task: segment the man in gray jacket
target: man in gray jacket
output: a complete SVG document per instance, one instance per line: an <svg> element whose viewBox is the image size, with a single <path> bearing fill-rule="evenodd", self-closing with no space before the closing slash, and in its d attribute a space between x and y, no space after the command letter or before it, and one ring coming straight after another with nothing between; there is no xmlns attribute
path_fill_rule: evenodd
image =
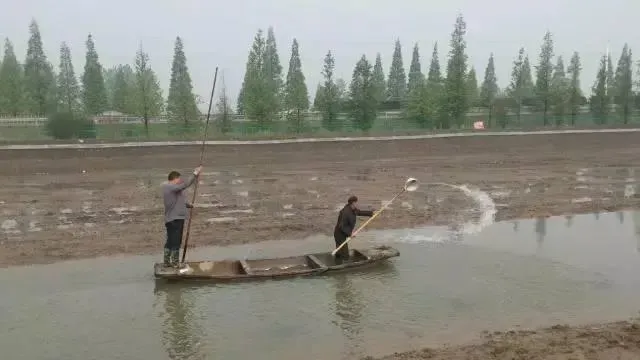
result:
<svg viewBox="0 0 640 360"><path fill-rule="evenodd" d="M164 219L166 230L166 242L164 248L164 265L168 267L170 266L177 267L178 263L185 219L187 218L187 209L193 206L187 202L183 191L194 183L202 170L202 166L198 166L186 182L182 180L181 175L178 171L171 171L168 175L168 182L163 185L164 213Z"/></svg>

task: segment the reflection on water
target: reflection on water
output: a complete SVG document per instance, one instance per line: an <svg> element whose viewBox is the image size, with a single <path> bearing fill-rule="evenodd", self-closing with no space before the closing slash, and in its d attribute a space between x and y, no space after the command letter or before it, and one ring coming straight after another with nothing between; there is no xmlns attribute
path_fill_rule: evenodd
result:
<svg viewBox="0 0 640 360"><path fill-rule="evenodd" d="M512 222L513 226L513 230L514 232L518 232L519 228L519 221L517 220L513 221Z"/></svg>
<svg viewBox="0 0 640 360"><path fill-rule="evenodd" d="M198 320L193 312L194 306L192 299L192 293L186 288L181 289L174 286L173 288L169 285L157 283L154 292L156 300L153 307L161 307L163 311L157 313L162 320L162 342L170 359L189 359L199 353L200 337L198 335L203 333L203 329L198 325Z"/></svg>
<svg viewBox="0 0 640 360"><path fill-rule="evenodd" d="M616 214L621 225L625 224L624 223L624 212L620 211L619 210Z"/></svg>
<svg viewBox="0 0 640 360"><path fill-rule="evenodd" d="M544 241L546 234L546 222L547 218L545 217L539 217L535 219L535 225L534 229L537 236L537 243L540 247Z"/></svg>
<svg viewBox="0 0 640 360"><path fill-rule="evenodd" d="M574 215L566 215L565 218L565 225L568 229L569 228L572 226L573 222Z"/></svg>
<svg viewBox="0 0 640 360"><path fill-rule="evenodd" d="M633 212L632 217L633 222L634 226L634 232L636 236L637 240L637 246L636 248L638 253L640 253L640 211L636 211L638 212Z"/></svg>
<svg viewBox="0 0 640 360"><path fill-rule="evenodd" d="M335 310L339 320L334 323L339 326L346 338L353 340L357 339L361 331L360 321L364 304L360 300L361 295L355 287L347 275L341 274L336 276L332 280L335 293Z"/></svg>
<svg viewBox="0 0 640 360"><path fill-rule="evenodd" d="M465 235L464 232L464 224L457 222L453 222L447 226L448 232L448 240L456 242L457 241L463 241Z"/></svg>
<svg viewBox="0 0 640 360"><path fill-rule="evenodd" d="M291 359L350 359L469 339L484 330L498 330L514 326L533 327L561 323L588 322L636 315L640 293L640 255L633 250L640 249L640 213L626 212L624 217L631 220L622 224L618 213L603 213L596 224L592 214L497 223L474 235L455 236L455 241L441 241L444 228L425 228L408 230L368 231L352 245L357 248L384 241L399 249L401 256L385 266L329 276L215 286L153 283L151 266L157 256L102 258L49 265L0 270L0 282L12 291L0 292L0 322L6 331L0 332L0 348L7 359L51 360L122 359L134 360L163 359L205 360L230 359L286 360ZM270 242L223 248L194 249L193 257L210 258L280 256L328 250L332 241L326 236L317 236L305 240ZM526 230L518 233L518 223Z"/></svg>
<svg viewBox="0 0 640 360"><path fill-rule="evenodd" d="M362 296L347 275L339 275L332 279L335 295L335 312L338 318L332 322L341 329L342 334L346 340L347 348L346 355L353 356L362 355L363 350L362 327L361 321L363 309L365 305L362 300Z"/></svg>

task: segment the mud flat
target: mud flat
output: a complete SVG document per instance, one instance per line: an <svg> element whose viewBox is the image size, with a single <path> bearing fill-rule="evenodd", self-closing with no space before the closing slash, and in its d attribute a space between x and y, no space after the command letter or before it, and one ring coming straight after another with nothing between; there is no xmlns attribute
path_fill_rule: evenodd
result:
<svg viewBox="0 0 640 360"><path fill-rule="evenodd" d="M420 350L394 354L379 358L367 357L366 360L419 360L423 359L440 360L479 360L490 359L503 360L520 359L553 360L590 359L640 359L640 323L636 320L580 326L555 325L551 327L535 330L512 330L504 332L485 333L482 340L472 344L437 348L425 348Z"/></svg>
<svg viewBox="0 0 640 360"><path fill-rule="evenodd" d="M640 204L636 192L640 145L640 132L624 133L568 134L524 136L481 136L404 140L208 146L206 161L190 243L196 246L248 243L272 239L294 239L317 233L330 235L337 209L350 194L358 194L363 207L377 207L390 198L408 176L416 177L425 184L434 183L466 184L486 192L497 205L497 220L635 208ZM170 170L176 168L188 173L199 159L199 146L92 149L0 150L0 172L5 184L0 189L0 267L118 254L157 253L162 246L164 235L160 186ZM417 192L400 200L372 224L371 228L404 228L422 225L447 225L478 216L478 203L457 189L433 184L424 186Z"/></svg>

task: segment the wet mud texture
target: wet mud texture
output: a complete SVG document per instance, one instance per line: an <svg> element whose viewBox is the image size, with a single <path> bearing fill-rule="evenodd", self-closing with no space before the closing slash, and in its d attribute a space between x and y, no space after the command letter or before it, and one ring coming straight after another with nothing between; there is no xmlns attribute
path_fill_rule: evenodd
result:
<svg viewBox="0 0 640 360"><path fill-rule="evenodd" d="M520 330L488 334L484 334L483 339L474 344L436 348L426 348L421 350L395 354L376 359L369 357L368 360L419 360L423 359L440 360L484 360L488 359L501 360L608 360L612 359L625 360L640 359L640 324L636 321L624 321L614 323L575 327L562 325L558 325L548 328L531 331Z"/></svg>
<svg viewBox="0 0 640 360"><path fill-rule="evenodd" d="M331 236L338 209L352 193L358 195L362 208L378 208L398 191L407 177L419 178L423 186L416 192L404 195L370 225L370 229L397 228L432 224L451 225L479 217L480 206L462 192L445 186L427 184L439 182L469 185L488 192L497 205L496 220L615 210L638 207L640 200L635 194L635 173L640 177L640 133L603 133L518 136L492 136L393 141L370 141L226 146L208 146L190 241L192 246L240 244L272 239L294 239L316 234ZM187 175L199 160L199 146L144 148L75 150L0 151L0 175L4 182L0 190L0 267L126 253L159 253L165 241L160 187L170 169L178 169ZM197 249L190 256L197 259Z"/></svg>

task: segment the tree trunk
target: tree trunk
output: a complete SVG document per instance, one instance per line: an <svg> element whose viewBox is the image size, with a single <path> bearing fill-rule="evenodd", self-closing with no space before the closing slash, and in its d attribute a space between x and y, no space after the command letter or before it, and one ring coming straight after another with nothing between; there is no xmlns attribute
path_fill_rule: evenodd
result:
<svg viewBox="0 0 640 360"><path fill-rule="evenodd" d="M492 126L492 117L493 109L493 105L492 103L489 107L489 111L488 118L487 128L491 128Z"/></svg>

